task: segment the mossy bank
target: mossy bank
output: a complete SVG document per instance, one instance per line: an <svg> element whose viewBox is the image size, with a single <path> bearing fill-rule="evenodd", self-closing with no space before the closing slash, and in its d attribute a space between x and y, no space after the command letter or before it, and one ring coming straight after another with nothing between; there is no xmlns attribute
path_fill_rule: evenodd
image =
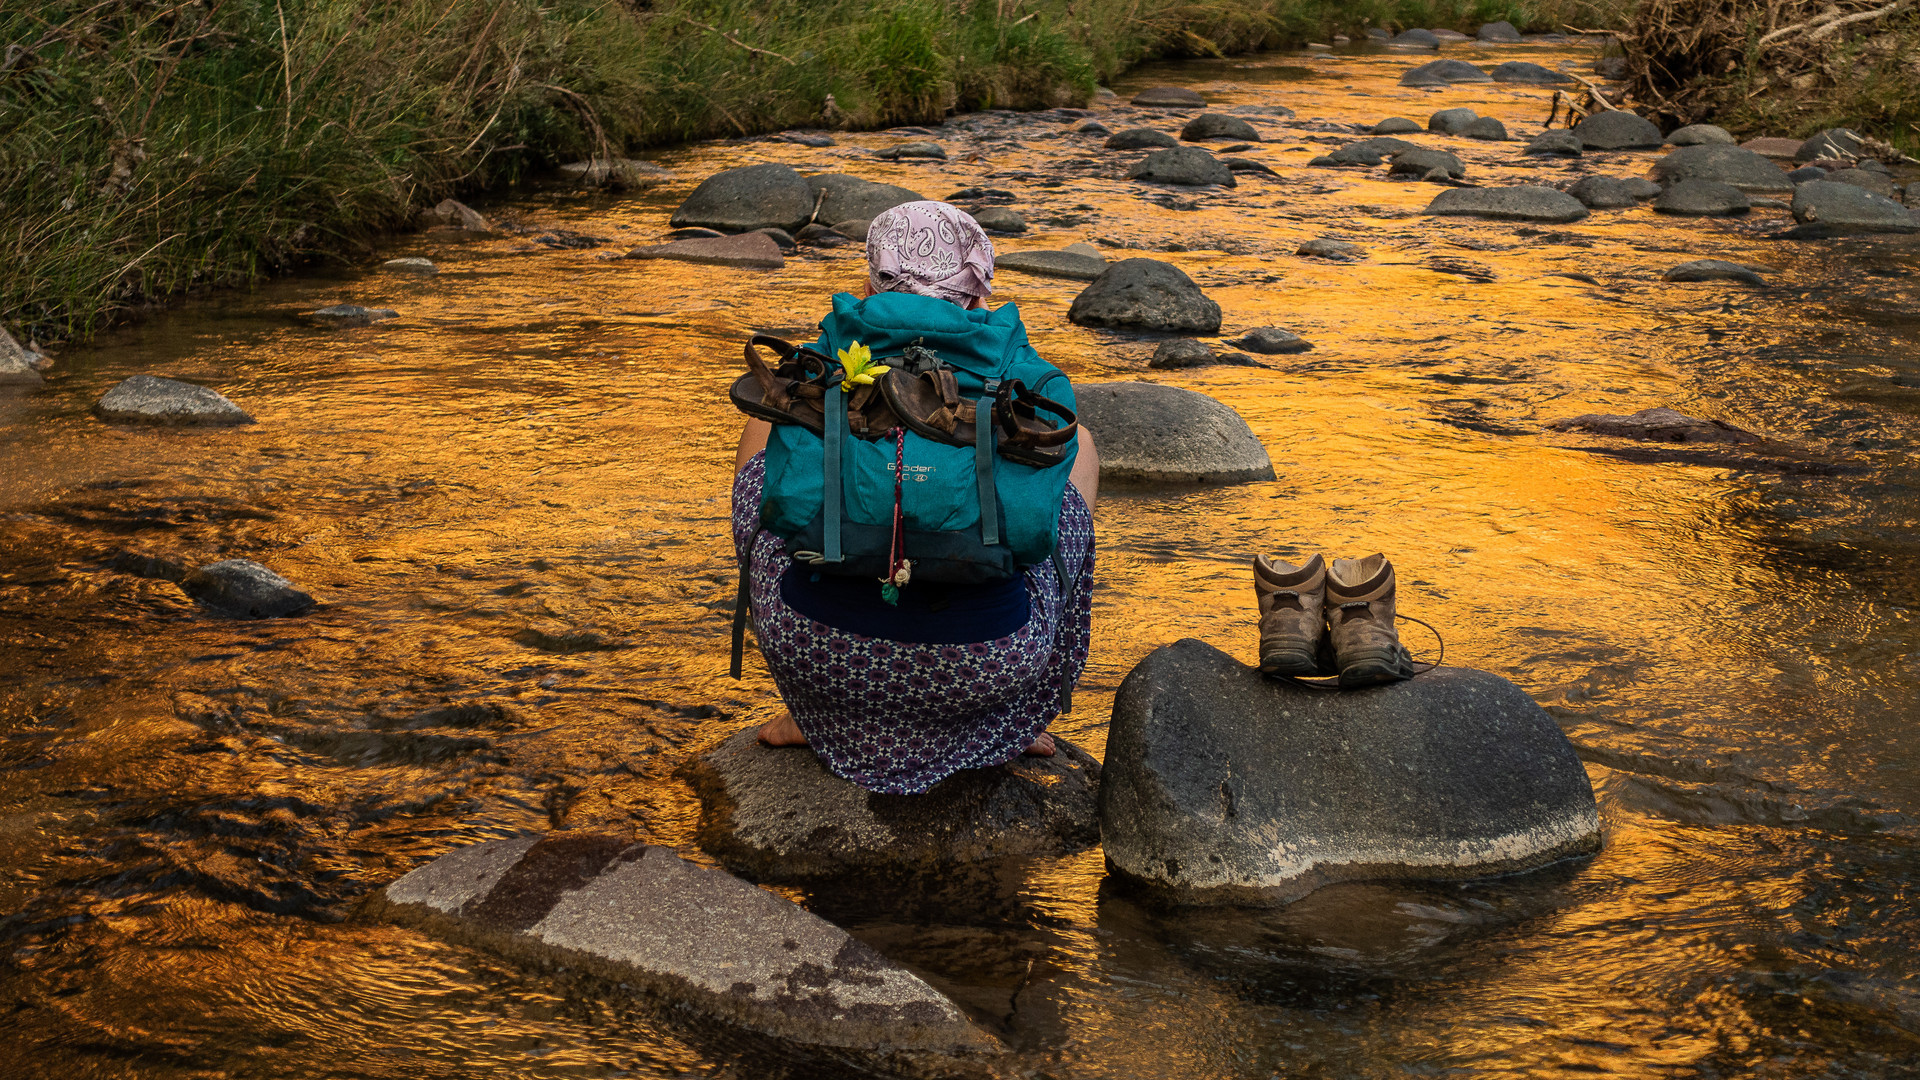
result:
<svg viewBox="0 0 1920 1080"><path fill-rule="evenodd" d="M1592 6L1563 0L1173 0L187 0L56 0L0 6L0 324L45 338L84 334L129 311L197 288L239 285L316 258L350 257L446 194L496 188L568 160L660 143L816 125L859 127L929 120L956 109L1041 107L1086 100L1099 81L1151 56L1221 54L1286 44L1365 26L1466 26L1497 18L1549 30Z"/></svg>

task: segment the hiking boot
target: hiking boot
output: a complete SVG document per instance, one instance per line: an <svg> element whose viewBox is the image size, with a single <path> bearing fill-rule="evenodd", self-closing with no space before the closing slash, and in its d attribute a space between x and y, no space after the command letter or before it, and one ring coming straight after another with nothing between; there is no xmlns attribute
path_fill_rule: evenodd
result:
<svg viewBox="0 0 1920 1080"><path fill-rule="evenodd" d="M1396 580L1392 566L1381 553L1358 560L1334 559L1328 569L1325 590L1325 606L1342 689L1410 679L1414 673L1411 657L1399 641L1395 624Z"/></svg>
<svg viewBox="0 0 1920 1080"><path fill-rule="evenodd" d="M1317 553L1301 566L1259 555L1254 556L1254 577L1260 615L1260 671L1271 675L1312 676L1319 672L1317 657L1327 627L1323 613L1327 571L1323 558Z"/></svg>

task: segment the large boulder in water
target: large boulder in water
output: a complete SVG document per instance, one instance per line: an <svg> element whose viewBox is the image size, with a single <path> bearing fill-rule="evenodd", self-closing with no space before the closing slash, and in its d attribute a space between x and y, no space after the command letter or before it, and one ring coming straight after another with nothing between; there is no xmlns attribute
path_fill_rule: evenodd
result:
<svg viewBox="0 0 1920 1080"><path fill-rule="evenodd" d="M1496 66L1489 72L1492 82L1537 85L1552 85L1569 84L1576 81L1572 76L1534 63L1517 61L1509 61Z"/></svg>
<svg viewBox="0 0 1920 1080"><path fill-rule="evenodd" d="M1716 125L1703 123L1683 126L1669 133L1666 138L1668 144L1677 147L1714 144L1737 145L1737 140L1725 129Z"/></svg>
<svg viewBox="0 0 1920 1080"><path fill-rule="evenodd" d="M1068 319L1080 325L1191 334L1214 334L1220 329L1222 311L1217 303L1208 298L1184 271L1168 263L1144 258L1131 258L1111 265L1072 301Z"/></svg>
<svg viewBox="0 0 1920 1080"><path fill-rule="evenodd" d="M1056 735L1053 758L1027 757L997 768L960 771L919 796L873 794L831 773L805 748L769 748L759 744L751 727L732 736L690 762L683 773L702 799L698 844L730 869L758 881L805 881L853 875L937 876L965 865L1021 857L1053 857L1082 851L1099 843L1096 804L1100 767L1085 751Z"/></svg>
<svg viewBox="0 0 1920 1080"><path fill-rule="evenodd" d="M1242 418L1228 406L1208 396L1181 388L1146 382L1084 383L1075 388L1080 420L1095 436L1100 452L1102 481L1120 483L1181 483L1223 484L1274 479L1270 456Z"/></svg>
<svg viewBox="0 0 1920 1080"><path fill-rule="evenodd" d="M1104 257L1070 250L1050 251L1013 251L996 255L994 261L996 269L1008 269L1036 275L1088 281L1096 280L1110 265Z"/></svg>
<svg viewBox="0 0 1920 1080"><path fill-rule="evenodd" d="M1101 797L1103 845L1110 872L1181 903L1284 904L1330 882L1382 878L1461 879L1522 870L1599 849L1601 840L1595 799L1584 766L1553 720L1522 689L1495 675L1463 668L1441 668L1408 681L1361 690L1330 692L1269 679L1203 642L1187 639L1154 651L1126 677L1114 704Z"/></svg>
<svg viewBox="0 0 1920 1080"><path fill-rule="evenodd" d="M976 1054L998 1052L999 1043L973 1026L958 1006L920 979L780 895L681 859L670 850L604 835L564 832L542 838L526 836L460 847L410 872L368 899L367 913L522 959L585 971L624 989L636 988L668 1003L801 1044L864 1050Z"/></svg>
<svg viewBox="0 0 1920 1080"><path fill-rule="evenodd" d="M763 228L778 228L791 232L806 224L814 209L814 194L800 174L789 166L767 163L724 170L703 180L672 215L669 223L676 228L694 226L711 228L730 233L748 232Z"/></svg>
<svg viewBox="0 0 1920 1080"><path fill-rule="evenodd" d="M1794 183L1779 167L1765 157L1737 146L1717 143L1699 143L1677 148L1654 162L1651 173L1654 180L1664 185L1671 185L1688 180L1708 180L1730 185L1750 194L1783 194L1793 191Z"/></svg>
<svg viewBox="0 0 1920 1080"><path fill-rule="evenodd" d="M1632 149L1653 149L1663 145L1664 140L1658 128L1648 120L1634 113L1622 110L1607 110L1586 117L1573 129L1586 149L1607 150Z"/></svg>
<svg viewBox="0 0 1920 1080"><path fill-rule="evenodd" d="M849 221L870 221L884 211L905 203L926 200L921 194L898 186L873 182L848 174L821 174L806 179L805 183L809 190L809 209L811 213L812 200L824 191L816 221L833 227Z"/></svg>
<svg viewBox="0 0 1920 1080"><path fill-rule="evenodd" d="M1442 86L1457 83L1484 83L1492 81L1487 72L1470 63L1452 59L1443 59L1429 62L1410 69L1402 75L1399 81L1402 86Z"/></svg>
<svg viewBox="0 0 1920 1080"><path fill-rule="evenodd" d="M1238 117L1215 113L1206 113L1188 122L1181 131L1180 138L1187 141L1200 141L1224 139L1236 141L1257 142L1262 141L1259 132L1247 121Z"/></svg>
<svg viewBox="0 0 1920 1080"><path fill-rule="evenodd" d="M1905 207L1891 199L1850 184L1816 180L1800 184L1795 191L1791 205L1793 215L1803 226L1819 226L1838 232L1880 232L1911 233L1920 228L1914 217Z"/></svg>
<svg viewBox="0 0 1920 1080"><path fill-rule="evenodd" d="M1443 134L1457 134L1462 132L1479 118L1478 114L1470 108L1458 107L1438 111L1431 116L1428 122L1428 130Z"/></svg>
<svg viewBox="0 0 1920 1080"><path fill-rule="evenodd" d="M1824 130L1805 140L1793 153L1794 161L1805 162L1826 158L1853 160L1867 156L1860 134L1845 128L1834 128Z"/></svg>
<svg viewBox="0 0 1920 1080"><path fill-rule="evenodd" d="M691 239L631 249L624 257L632 259L660 259L741 268L777 269L784 266L784 256L777 242L765 232L753 232L733 236Z"/></svg>
<svg viewBox="0 0 1920 1080"><path fill-rule="evenodd" d="M1477 29L1476 37L1480 42L1498 44L1521 43L1524 39L1517 29L1509 22L1503 20L1483 24Z"/></svg>
<svg viewBox="0 0 1920 1080"><path fill-rule="evenodd" d="M1129 179L1188 186L1217 185L1227 187L1236 186L1237 182L1230 168L1211 153L1199 147L1182 146L1175 148L1152 151L1144 160L1130 168L1125 175Z"/></svg>
<svg viewBox="0 0 1920 1080"><path fill-rule="evenodd" d="M1440 192L1423 213L1439 216L1468 216L1507 220L1541 221L1559 223L1576 221L1588 215L1587 207L1572 196L1548 187L1526 185L1513 187L1485 188L1453 188Z"/></svg>
<svg viewBox="0 0 1920 1080"><path fill-rule="evenodd" d="M186 574L180 582L181 589L201 604L222 614L248 618L274 618L297 614L313 606L313 597L297 588L292 582L263 565L248 559L227 559L196 569Z"/></svg>
<svg viewBox="0 0 1920 1080"><path fill-rule="evenodd" d="M1732 216L1746 213L1752 208L1748 198L1740 189L1729 184L1703 179L1687 179L1679 182L1665 189L1653 202L1653 209L1657 212L1682 216L1712 217L1717 216Z"/></svg>
<svg viewBox="0 0 1920 1080"><path fill-rule="evenodd" d="M1169 134L1152 128L1136 127L1116 132L1107 139L1104 145L1107 149L1121 150L1160 149L1174 148L1180 145L1179 140Z"/></svg>
<svg viewBox="0 0 1920 1080"><path fill-rule="evenodd" d="M1594 209L1612 209L1633 207L1643 200L1657 196L1662 190L1659 185L1644 179L1592 175L1583 177L1568 188L1567 192L1587 207Z"/></svg>
<svg viewBox="0 0 1920 1080"><path fill-rule="evenodd" d="M135 375L114 386L94 406L95 414L107 422L222 426L250 424L254 419L224 396L212 389L176 380L150 375Z"/></svg>

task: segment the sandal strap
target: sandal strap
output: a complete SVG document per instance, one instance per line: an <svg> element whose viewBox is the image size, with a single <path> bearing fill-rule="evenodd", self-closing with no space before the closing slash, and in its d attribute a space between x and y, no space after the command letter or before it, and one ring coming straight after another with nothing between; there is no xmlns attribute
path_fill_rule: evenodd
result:
<svg viewBox="0 0 1920 1080"><path fill-rule="evenodd" d="M1003 388L994 408L996 421L1004 433L1004 441L1014 445L1042 448L1059 447L1077 436L1077 415L1061 404L1032 392L1020 380L1012 380ZM1050 429L1042 429L1022 423L1023 418L1036 426L1040 421L1038 414L1043 411L1053 413L1064 422Z"/></svg>

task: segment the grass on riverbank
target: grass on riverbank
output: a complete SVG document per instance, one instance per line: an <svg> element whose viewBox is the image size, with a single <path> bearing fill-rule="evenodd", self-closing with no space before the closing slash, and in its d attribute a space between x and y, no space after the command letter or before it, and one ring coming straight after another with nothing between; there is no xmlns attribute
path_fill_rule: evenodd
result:
<svg viewBox="0 0 1920 1080"><path fill-rule="evenodd" d="M1228 54L1378 25L1467 27L1495 18L1546 29L1595 17L1593 0L766 0L50 0L0 9L0 323L44 337L85 333L134 308L199 288L239 285L316 258L351 256L445 194L496 187L570 159L668 142L826 124L868 126L934 120L953 108L1036 107L1085 100L1097 82L1151 56Z"/></svg>
<svg viewBox="0 0 1920 1080"><path fill-rule="evenodd" d="M1882 0L1644 0L1625 37L1638 98L1652 102L1676 122L1711 120L1744 135L1806 136L1829 127L1846 126L1891 142L1907 154L1920 154L1920 6L1889 4Z"/></svg>

